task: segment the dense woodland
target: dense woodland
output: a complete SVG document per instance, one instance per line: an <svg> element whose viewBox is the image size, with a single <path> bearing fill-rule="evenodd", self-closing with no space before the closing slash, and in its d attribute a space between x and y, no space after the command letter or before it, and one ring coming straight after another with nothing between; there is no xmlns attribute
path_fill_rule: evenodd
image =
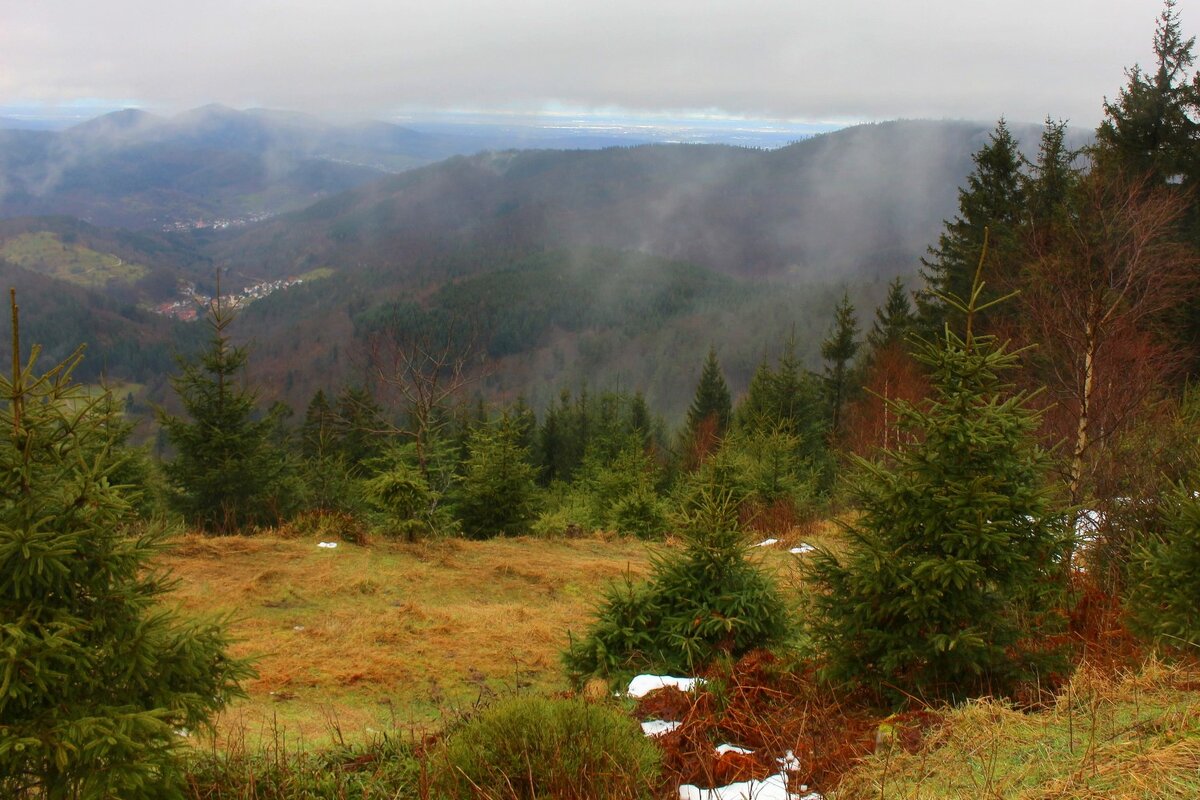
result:
<svg viewBox="0 0 1200 800"><path fill-rule="evenodd" d="M1132 67L1089 146L1076 148L1063 121L1047 120L1036 143L1019 141L1003 118L976 152L953 214L921 260L918 281L897 278L873 291L877 307L855 305L864 292L786 290L687 262L613 249L601 234L535 252L519 244L521 212L486 224L513 247L498 269L462 272L418 295L354 306L344 320L354 352L340 350L333 332L314 346L315 371L339 378L318 384L253 368L261 354L237 328L346 298L316 283L271 299L244 317L215 301L200 328L162 335L163 321L116 302L53 321L57 336L90 343L86 361L121 358L138 378L160 368L175 338L176 361L150 444L136 446L123 397L81 395L69 380L77 362L52 348L2 377L5 493L0 568L0 794L26 798L176 797L188 787L172 730L199 725L236 693L250 666L227 656L220 626L194 626L153 605L163 586L148 565L167 519L213 536L255 536L292 525L351 544L453 537L577 537L599 532L666 542L647 582L613 586L590 628L565 646L564 668L577 689L647 671L694 674L763 649L784 653L830 692L882 709L1056 690L1095 640L1098 617L1137 653L1178 659L1200 645L1200 401L1193 386L1200 368L1200 77L1172 1L1160 16L1150 67ZM798 616L783 588L747 558L747 543L833 515L843 520L843 546L816 549L804 574L815 590ZM734 307L774 315L800 294L824 305L818 317L795 315L772 341L712 323ZM621 381L587 382L596 368L630 359L669 321L686 318L687 347L662 340ZM630 763L624 797L644 792L655 756L615 734L608 748ZM541 357L576 364L569 381L522 392L559 368L524 360L520 380L503 377L514 356L554 340ZM56 286L29 280L18 291L24 342L52 337L29 309ZM154 344L121 355L89 333L97 314ZM483 752L501 735L464 724L450 737L449 764ZM309 397L303 408L262 401L264 373L281 383ZM434 787L447 796L473 796L466 768L444 768ZM370 218L351 215L331 223L331 238L355 239ZM522 725L564 726L567 712L549 702ZM330 200L306 213L321 221L376 188ZM722 365L722 353L755 354L758 366L732 376ZM573 721L601 740L612 720ZM673 400L644 389L675 385Z"/></svg>

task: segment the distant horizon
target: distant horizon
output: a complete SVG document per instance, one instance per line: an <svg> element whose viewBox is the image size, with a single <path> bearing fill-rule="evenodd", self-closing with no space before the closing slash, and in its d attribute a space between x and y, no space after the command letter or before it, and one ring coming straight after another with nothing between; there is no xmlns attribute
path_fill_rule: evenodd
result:
<svg viewBox="0 0 1200 800"><path fill-rule="evenodd" d="M773 148L813 136L862 125L921 120L994 124L996 120L962 118L906 117L871 119L811 120L745 116L725 113L719 110L644 112L610 109L557 108L535 111L505 109L407 109L374 115L338 115L295 109L255 106L237 107L215 102L182 109L160 108L145 104L90 100L67 104L24 104L0 105L0 129L16 127L29 130L59 131L121 111L138 110L168 119L209 107L227 108L236 112L272 112L307 116L331 125L351 125L379 121L423 132L469 133L472 129L532 133L539 138L584 136L634 141L725 144ZM1039 125L1041 120L1007 120L1014 125Z"/></svg>

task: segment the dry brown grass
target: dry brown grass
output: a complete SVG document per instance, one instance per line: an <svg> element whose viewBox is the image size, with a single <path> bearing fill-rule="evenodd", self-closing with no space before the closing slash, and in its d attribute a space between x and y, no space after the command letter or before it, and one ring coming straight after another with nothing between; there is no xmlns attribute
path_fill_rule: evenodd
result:
<svg viewBox="0 0 1200 800"><path fill-rule="evenodd" d="M429 723L443 708L470 703L481 694L521 684L552 692L566 687L557 656L567 643L567 630L582 631L603 585L627 571L638 577L647 572L647 546L633 541L508 539L479 542L448 540L414 544L383 542L364 548L341 543L336 550L318 549L316 540L264 537L215 539L185 535L162 561L181 582L173 598L192 613L230 615L235 655L255 657L259 676L245 686L251 697L232 706L219 722L219 729L267 733L277 721L292 735L319 741L335 726L350 735L400 725Z"/></svg>

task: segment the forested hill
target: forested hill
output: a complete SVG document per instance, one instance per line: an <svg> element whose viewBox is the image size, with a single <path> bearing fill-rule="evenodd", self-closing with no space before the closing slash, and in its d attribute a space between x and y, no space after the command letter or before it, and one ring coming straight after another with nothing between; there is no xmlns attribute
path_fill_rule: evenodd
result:
<svg viewBox="0 0 1200 800"><path fill-rule="evenodd" d="M567 385L642 389L659 410L674 418L681 413L708 345L717 344L734 390L744 387L755 366L795 333L801 357L812 367L838 298L846 288L865 319L892 276L914 277L921 257L955 207L956 191L992 127L962 122L900 121L845 129L772 151L709 145L655 145L587 151L511 151L456 158L366 183L297 211L234 231L129 234L62 218L0 222L1 258L44 279L30 284L49 319L62 315L51 281L74 283L70 296L101 316L107 373L153 384L150 365L132 353L167 353L174 326L128 327L136 309L167 300L181 277L210 292L213 270L224 267L227 292L270 278L330 275L250 304L235 327L235 338L252 343L251 374L266 400L282 399L302 408L316 389L363 381L363 348L374 323L396 312L425 321L457 315L478 323L479 347L490 363L481 388L490 398L523 395L539 406ZM161 140L171 129L178 143L255 150L280 139L254 133L300 123L210 109L204 125L174 126L136 114L103 118L86 134L100 141ZM1027 150L1037 145L1036 129L1017 130Z"/></svg>
<svg viewBox="0 0 1200 800"><path fill-rule="evenodd" d="M271 214L302 208L321 198L400 170L434 162L459 152L475 152L479 144L430 135L382 122L338 126L302 114L257 110L242 111L211 105L167 118L134 109L115 112L59 132L0 129L0 217L69 214L103 225L148 229L201 224L242 224Z"/></svg>
<svg viewBox="0 0 1200 800"><path fill-rule="evenodd" d="M488 253L591 246L637 251L698 264L729 275L850 281L914 272L917 260L955 207L956 189L971 168L970 155L985 141L990 125L960 122L903 121L861 126L815 137L772 152L708 145L656 145L588 151L519 151L466 156L371 183L246 231L224 242L215 252L217 262L250 265L266 274L286 275L317 267L354 268L360 265L437 273L435 261L447 252L469 249L479 253L477 268L486 269ZM1037 134L1031 127L1026 138L1033 145Z"/></svg>

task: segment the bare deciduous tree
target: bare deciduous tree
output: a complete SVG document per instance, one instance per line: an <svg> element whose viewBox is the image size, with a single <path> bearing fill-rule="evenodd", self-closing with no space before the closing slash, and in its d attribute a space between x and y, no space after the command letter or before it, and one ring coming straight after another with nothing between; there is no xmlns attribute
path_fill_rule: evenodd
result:
<svg viewBox="0 0 1200 800"><path fill-rule="evenodd" d="M1073 504L1083 500L1089 459L1120 431L1181 364L1182 353L1162 330L1171 310L1194 297L1197 256L1177 240L1178 223L1186 208L1177 195L1151 187L1144 181L1093 173L1081 181L1076 199L1052 236L1042 237L1024 273L1022 298L1029 338L1039 343L1034 355L1048 389L1048 424L1067 443L1066 481Z"/></svg>
<svg viewBox="0 0 1200 800"><path fill-rule="evenodd" d="M429 444L431 439L463 401L466 387L482 377L483 358L477 354L475 329L467 321L452 319L443 324L420 327L401 325L397 319L368 335L367 354L369 369L379 388L381 401L399 409L404 419L387 432L411 437L414 442L419 467L424 475L428 473Z"/></svg>

